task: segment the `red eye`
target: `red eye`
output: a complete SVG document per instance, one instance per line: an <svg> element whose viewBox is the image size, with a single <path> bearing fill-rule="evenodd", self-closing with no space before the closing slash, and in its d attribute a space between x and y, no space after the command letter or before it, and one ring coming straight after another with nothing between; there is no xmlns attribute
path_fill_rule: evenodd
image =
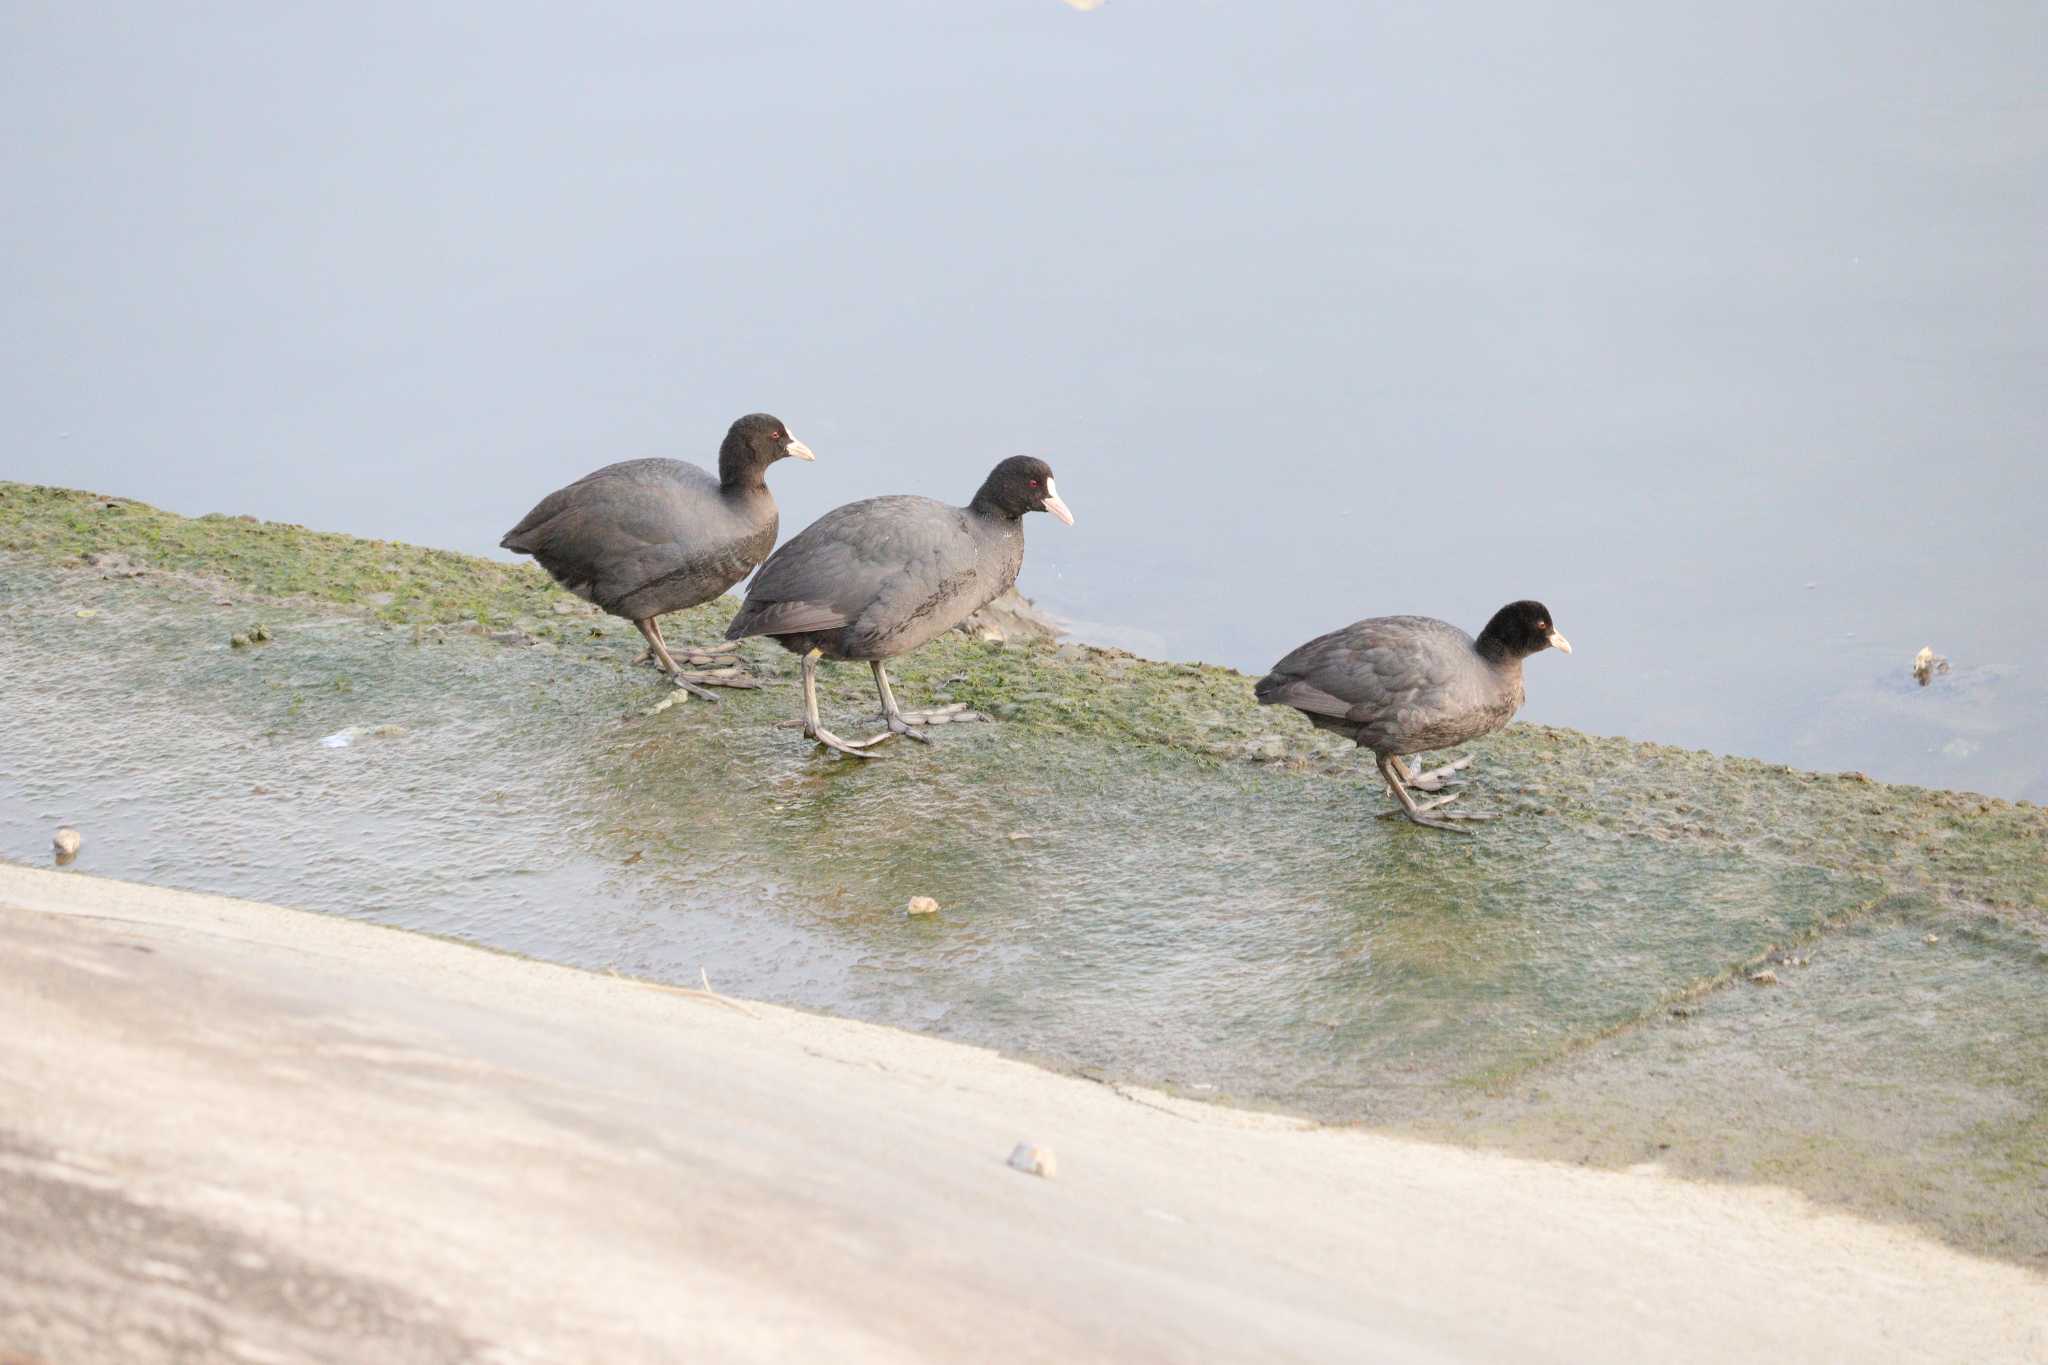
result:
<svg viewBox="0 0 2048 1365"><path fill-rule="evenodd" d="M1035 488L1039 486L1039 482L1036 478L1032 478L1028 481L1030 486Z"/></svg>

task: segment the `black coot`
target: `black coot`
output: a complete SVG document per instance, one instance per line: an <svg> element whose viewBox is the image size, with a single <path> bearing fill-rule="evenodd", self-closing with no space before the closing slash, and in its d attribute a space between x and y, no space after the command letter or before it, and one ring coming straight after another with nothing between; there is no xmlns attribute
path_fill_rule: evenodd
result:
<svg viewBox="0 0 2048 1365"><path fill-rule="evenodd" d="M1525 600L1506 605L1491 618L1476 642L1458 627L1428 617L1398 616L1364 620L1312 640L1283 658L1254 688L1259 703L1294 706L1317 727L1344 735L1375 753L1379 771L1410 820L1433 828L1455 829L1448 819L1423 813L1455 799L1448 796L1419 807L1408 788L1428 782L1410 773L1399 757L1457 745L1504 727L1524 701L1522 659L1551 646L1570 653L1570 643L1553 627L1549 610L1540 602Z"/></svg>
<svg viewBox="0 0 2048 1365"><path fill-rule="evenodd" d="M636 459L606 466L545 497L500 543L503 548L532 555L560 585L609 613L633 621L647 639L654 660L684 689L714 701L696 682L754 686L724 676L682 673L661 634L657 617L712 600L748 574L775 546L778 512L764 481L766 467L787 455L810 461L814 454L773 415L754 414L735 420L722 443L716 480L695 465L672 459ZM733 645L685 651L694 664L728 662Z"/></svg>
<svg viewBox="0 0 2048 1365"><path fill-rule="evenodd" d="M743 606L726 633L731 640L766 634L803 658L804 735L846 754L867 758L866 747L897 734L926 739L913 725L961 708L904 717L893 696L883 661L910 652L949 629L1011 587L1021 568L1025 547L1020 518L1029 511L1044 510L1072 525L1072 515L1055 491L1051 468L1038 459L1018 456L999 463L964 509L917 496L886 496L848 504L828 513L776 551L753 578ZM888 731L857 743L841 740L820 725L814 671L820 657L871 662Z"/></svg>

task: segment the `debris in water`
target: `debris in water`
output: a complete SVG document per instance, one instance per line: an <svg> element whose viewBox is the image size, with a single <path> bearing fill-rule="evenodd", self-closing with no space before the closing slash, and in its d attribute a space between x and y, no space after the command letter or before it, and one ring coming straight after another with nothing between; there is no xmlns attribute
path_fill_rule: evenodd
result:
<svg viewBox="0 0 2048 1365"><path fill-rule="evenodd" d="M58 865L67 865L75 859L82 845L82 837L76 829L68 826L61 826L55 832L53 838L54 859Z"/></svg>
<svg viewBox="0 0 2048 1365"><path fill-rule="evenodd" d="M249 648L253 642L247 634L237 633L231 636L229 642L232 649L239 650Z"/></svg>
<svg viewBox="0 0 2048 1365"><path fill-rule="evenodd" d="M1752 984L1763 986L1774 986L1779 984L1779 979L1775 971L1765 969L1750 974L1749 979Z"/></svg>
<svg viewBox="0 0 2048 1365"><path fill-rule="evenodd" d="M1934 674L1947 674L1950 670L1950 662L1946 657L1935 654L1931 646L1924 646L1916 655L1913 662L1913 675L1921 687L1928 686Z"/></svg>
<svg viewBox="0 0 2048 1365"><path fill-rule="evenodd" d="M353 729L346 729L322 738L318 741L322 747L337 748L347 747L353 742L354 734Z"/></svg>
<svg viewBox="0 0 2048 1365"><path fill-rule="evenodd" d="M398 738L405 737L409 732L404 726L388 723L377 726L368 732L371 738Z"/></svg>
<svg viewBox="0 0 2048 1365"><path fill-rule="evenodd" d="M933 898L926 896L913 896L908 902L907 913L913 916L935 914L939 909L939 903Z"/></svg>
<svg viewBox="0 0 2048 1365"><path fill-rule="evenodd" d="M78 618L89 619L96 617L98 613L97 609L87 608L81 608L76 610L75 614Z"/></svg>
<svg viewBox="0 0 2048 1365"><path fill-rule="evenodd" d="M1048 1179L1056 1178L1057 1162L1055 1155L1050 1149L1028 1142L1019 1142L1009 1156L1007 1165L1018 1171Z"/></svg>
<svg viewBox="0 0 2048 1365"><path fill-rule="evenodd" d="M1936 945L1940 940L1937 934L1930 933L1925 936L1925 943L1929 945Z"/></svg>

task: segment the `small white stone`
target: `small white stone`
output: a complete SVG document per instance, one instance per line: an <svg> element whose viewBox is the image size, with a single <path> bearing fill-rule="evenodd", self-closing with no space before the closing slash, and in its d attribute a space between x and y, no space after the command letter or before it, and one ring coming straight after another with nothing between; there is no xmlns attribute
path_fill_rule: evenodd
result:
<svg viewBox="0 0 2048 1365"><path fill-rule="evenodd" d="M934 914L938 912L940 907L938 902L933 898L926 896L915 896L909 899L906 913L913 916Z"/></svg>
<svg viewBox="0 0 2048 1365"><path fill-rule="evenodd" d="M75 828L64 826L57 829L53 837L53 846L58 860L67 862L76 857L82 845L82 836Z"/></svg>
<svg viewBox="0 0 2048 1365"><path fill-rule="evenodd" d="M1007 1165L1018 1171L1048 1179L1055 1179L1057 1172L1057 1160L1052 1150L1029 1142L1019 1142L1009 1157Z"/></svg>

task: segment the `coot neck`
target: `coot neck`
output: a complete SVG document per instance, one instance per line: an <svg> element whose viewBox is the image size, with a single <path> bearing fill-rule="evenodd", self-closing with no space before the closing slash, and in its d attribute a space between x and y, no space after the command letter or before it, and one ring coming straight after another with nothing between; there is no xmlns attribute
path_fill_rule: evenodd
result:
<svg viewBox="0 0 2048 1365"><path fill-rule="evenodd" d="M1015 525L1021 522L1022 513L1009 511L1002 507L988 488L984 486L969 504L968 509L974 515L995 522Z"/></svg>
<svg viewBox="0 0 2048 1365"><path fill-rule="evenodd" d="M730 434L721 445L718 465L721 489L727 496L765 489L765 475L766 463L758 459L746 440L736 434Z"/></svg>
<svg viewBox="0 0 2048 1365"><path fill-rule="evenodd" d="M1490 633L1482 633L1476 644L1476 652L1497 669L1519 671L1523 656L1515 652L1503 639Z"/></svg>

